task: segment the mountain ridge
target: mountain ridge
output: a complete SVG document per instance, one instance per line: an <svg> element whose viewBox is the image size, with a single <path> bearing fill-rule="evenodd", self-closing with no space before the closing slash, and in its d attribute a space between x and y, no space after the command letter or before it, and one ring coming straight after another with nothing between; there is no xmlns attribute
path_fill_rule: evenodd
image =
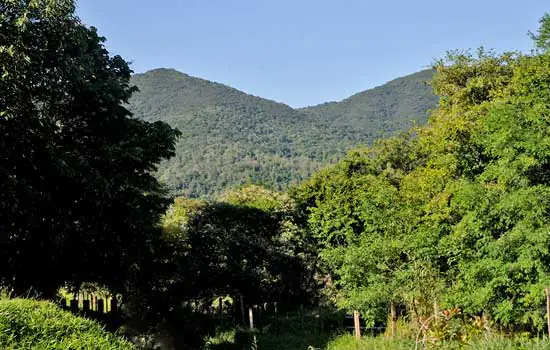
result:
<svg viewBox="0 0 550 350"><path fill-rule="evenodd" d="M173 193L190 197L213 197L228 188L248 183L255 183L279 190L302 180L328 163L343 155L350 148L371 143L375 139L406 128L415 120L422 123L427 120L427 110L434 107L437 99L425 82L434 74L430 69L392 80L385 84L355 94L345 99L296 109L288 105L249 94L224 84L194 77L170 68L159 68L133 75L131 82L141 90L129 100L129 109L135 116L149 121L162 120L182 131L182 136L178 142L176 156L160 165L158 176Z"/></svg>

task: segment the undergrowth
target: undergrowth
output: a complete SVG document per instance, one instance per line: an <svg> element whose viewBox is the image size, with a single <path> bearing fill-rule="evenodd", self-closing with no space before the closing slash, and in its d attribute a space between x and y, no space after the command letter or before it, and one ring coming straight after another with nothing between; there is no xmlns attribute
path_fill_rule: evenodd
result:
<svg viewBox="0 0 550 350"><path fill-rule="evenodd" d="M49 302L26 299L0 299L0 349L7 350L25 349L34 350L82 350L86 349L109 350L130 350L135 348L131 343L116 336L106 331L97 323L62 310Z"/></svg>

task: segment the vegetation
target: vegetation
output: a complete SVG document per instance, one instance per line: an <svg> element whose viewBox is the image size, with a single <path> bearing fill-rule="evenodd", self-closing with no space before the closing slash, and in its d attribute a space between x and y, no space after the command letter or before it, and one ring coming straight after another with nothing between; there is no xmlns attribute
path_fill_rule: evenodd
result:
<svg viewBox="0 0 550 350"><path fill-rule="evenodd" d="M93 281L124 292L139 271L135 268L147 259L161 234L157 223L168 203L162 188L153 175L159 161L173 155L176 132L163 122L151 123L132 118L128 110L123 107L135 89L129 85L131 70L121 57L108 54L96 29L84 26L75 15L73 1L15 1L1 0L0 5L0 143L0 227L0 284L13 290L14 295L34 293L46 298L52 298L59 287L68 284L76 287L82 282Z"/></svg>
<svg viewBox="0 0 550 350"><path fill-rule="evenodd" d="M293 201L286 195L268 190L258 186L250 186L223 193L217 201L204 201L193 199L177 198L163 219L164 235L162 250L157 251L155 261L150 270L155 271L148 282L149 288L135 292L127 304L129 318L134 320L127 326L134 332L152 332L151 337L161 336L171 339L178 349L186 346L193 348L199 347L205 337L215 331L216 321L205 314L213 310L213 301L218 305L219 296L223 298L223 312L231 324L235 322L244 323L240 308L247 309L249 305L278 302L280 311L296 308L301 304L313 303L317 283L314 277L316 259L311 248L303 237L295 218ZM182 325L187 325L188 329L184 330Z"/></svg>
<svg viewBox="0 0 550 350"><path fill-rule="evenodd" d="M173 349L224 348L390 348L549 348L547 339L539 338L546 330L545 289L550 286L550 43L550 15L543 16L538 32L530 34L536 47L531 53L453 52L427 70L339 102L298 110L169 70L157 70L131 78L131 71L123 58L110 56L96 30L80 24L71 1L0 1L0 158L0 290L11 297L36 293L40 298L53 299L61 286L76 291L84 285L121 297L121 330L143 350L161 345ZM135 346L104 332L98 324L73 316L48 303L28 300L1 300L0 305L0 346L7 348L80 348L131 349ZM342 154L351 145L371 142L377 129L389 134L406 127L410 129L356 149L286 193L275 190L301 178ZM357 341L342 333L349 327L345 313L359 310L363 327L373 335ZM173 190L189 195L170 201L155 175L162 160L161 179L170 181ZM408 117L419 118L436 100L427 125L410 125ZM130 101L134 89L131 80L143 88L139 98ZM178 132L166 123L182 128L184 137L175 145ZM434 75L431 84L436 96L422 82ZM235 186L249 182L262 182L266 185Z"/></svg>
<svg viewBox="0 0 550 350"><path fill-rule="evenodd" d="M501 337L495 337L488 339L479 339L465 346L461 346L454 343L444 343L437 347L437 349L446 350L453 350L457 349L470 350L514 350L518 349L527 350L550 349L550 344L548 341L535 339L509 339ZM367 338L359 340L354 339L351 335L345 335L336 338L328 344L326 350L409 350L415 348L415 341L403 339L377 338Z"/></svg>
<svg viewBox="0 0 550 350"><path fill-rule="evenodd" d="M49 302L19 299L13 300L0 300L0 348L7 350L28 349L53 350L78 349L125 350L136 349L131 343L103 330L101 326L94 322L74 315L60 309Z"/></svg>
<svg viewBox="0 0 550 350"><path fill-rule="evenodd" d="M437 98L426 83L431 77L434 71L428 70L395 80L378 88L355 95L346 100L303 109L293 109L285 105L246 94L226 86L193 77L168 69L159 69L132 76L132 83L137 85L140 91L132 96L129 107L135 116L150 121L160 120L180 129L183 133L177 145L176 156L162 164L158 176L176 194L192 198L203 197L212 199L229 188L251 183L263 185L275 190L281 190L308 177L328 162L342 156L350 148L369 143L376 138L407 128L415 120L423 124L427 118L427 110L436 106Z"/></svg>
<svg viewBox="0 0 550 350"><path fill-rule="evenodd" d="M318 241L321 258L332 275L337 303L348 309L359 309L371 325L396 321L397 309L405 310L411 322L424 326L422 336L426 338L453 339L474 332L462 328L451 333L438 333L437 327L452 313L482 329L494 327L511 332L523 331L535 334L545 329L545 288L550 284L548 220L549 167L548 126L550 87L550 53L542 49L531 54L511 53L497 54L481 50L476 54L456 52L435 64L436 75L431 85L440 97L439 107L433 111L428 125L394 138L382 140L372 147L355 150L336 165L317 174L298 191L308 216L309 228ZM544 29L550 21L547 15L542 24Z"/></svg>
<svg viewBox="0 0 550 350"><path fill-rule="evenodd" d="M203 348L208 350L221 349L227 350L248 349L255 349L251 344L256 344L257 349L279 349L283 345L286 350L306 350L310 349L325 350L401 350L426 349L421 343L417 345L414 339L400 337L396 338L381 336L365 336L358 340L352 335L343 331L335 332L314 332L287 331L277 334L273 332L269 333L256 333L245 337L246 331L233 331L221 331L215 336L208 339ZM519 349L526 350L550 349L550 342L546 339L519 337L506 337L502 335L490 335L476 338L465 344L454 342L443 342L439 344L429 344L426 348L430 349L451 350L461 349L466 350L515 350ZM247 339L243 343L242 339Z"/></svg>
<svg viewBox="0 0 550 350"><path fill-rule="evenodd" d="M242 295L250 302L256 302L285 299L284 292L298 292L300 284L306 279L302 272L303 268L297 253L298 246L291 244L295 239L291 215L284 207L284 203L274 203L282 210L278 213L267 211L260 206L272 204L256 197L254 201L236 204L228 202L232 199L228 195L225 202L202 203L195 200L187 201L179 199L171 209L167 218L171 223L167 225L168 238L183 260L179 262L176 271L180 271L180 280L188 293L178 292L179 296L188 295L196 297L203 295L210 298L220 295ZM173 221L185 223L175 228ZM184 213L183 217L172 217L178 213ZM272 194L266 191L267 197Z"/></svg>

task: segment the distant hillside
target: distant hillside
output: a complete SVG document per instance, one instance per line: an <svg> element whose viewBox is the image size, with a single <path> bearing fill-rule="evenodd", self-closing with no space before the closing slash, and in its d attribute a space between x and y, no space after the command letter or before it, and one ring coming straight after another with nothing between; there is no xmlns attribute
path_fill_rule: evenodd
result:
<svg viewBox="0 0 550 350"><path fill-rule="evenodd" d="M350 130L358 142L392 134L397 130L405 130L413 121L424 123L427 117L427 110L434 107L438 100L427 83L433 76L433 70L424 70L413 74L393 80L381 86L358 93L340 102L331 102L311 107L301 109L301 111L312 114L322 120L330 121L335 129Z"/></svg>
<svg viewBox="0 0 550 350"><path fill-rule="evenodd" d="M282 189L292 182L304 179L328 161L344 154L346 150L357 145L371 142L374 138L403 129L414 119L422 123L427 119L426 111L435 106L436 98L425 83L431 76L431 71L425 71L395 80L382 86L353 96L341 102L300 109L293 109L286 105L250 95L224 85L197 78L169 69L156 69L133 77L132 82L141 90L130 100L130 109L136 117L148 120L163 120L182 131L183 135L177 144L177 156L161 165L159 176L175 193L193 197L209 197L231 187L250 182L263 184L276 189Z"/></svg>

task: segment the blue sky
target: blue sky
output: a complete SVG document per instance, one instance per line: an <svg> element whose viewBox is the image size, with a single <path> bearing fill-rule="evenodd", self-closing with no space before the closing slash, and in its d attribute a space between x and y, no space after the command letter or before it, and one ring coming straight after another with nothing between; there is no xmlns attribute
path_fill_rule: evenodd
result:
<svg viewBox="0 0 550 350"><path fill-rule="evenodd" d="M546 12L550 12L550 0L463 0L459 1L403 0L157 0L79 0L77 13L85 23L97 27L100 33L107 38L107 47L112 54L119 54L131 62L134 70L140 72L159 67L173 68L191 75L226 84L252 94L286 103L296 107L343 99L355 93L427 67L436 58L441 58L448 49L476 48L482 45L500 51L517 49L527 51L531 48L531 42L525 33L538 27L538 19Z"/></svg>

